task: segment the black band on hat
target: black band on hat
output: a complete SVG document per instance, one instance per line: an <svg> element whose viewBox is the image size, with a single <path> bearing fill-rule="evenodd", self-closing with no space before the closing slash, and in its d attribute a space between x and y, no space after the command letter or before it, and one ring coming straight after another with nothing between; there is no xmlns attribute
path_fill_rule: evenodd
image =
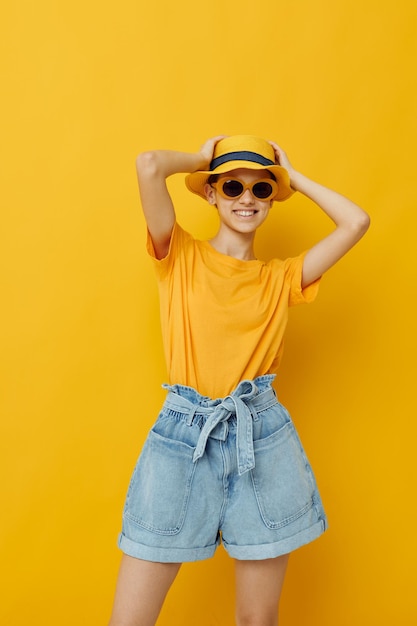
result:
<svg viewBox="0 0 417 626"><path fill-rule="evenodd" d="M235 152L231 152L213 159L210 165L210 171L212 171L216 168L224 163L231 161L239 160L255 162L256 163L267 166L274 165L275 163L269 159L264 157L260 154L248 151L237 151Z"/></svg>

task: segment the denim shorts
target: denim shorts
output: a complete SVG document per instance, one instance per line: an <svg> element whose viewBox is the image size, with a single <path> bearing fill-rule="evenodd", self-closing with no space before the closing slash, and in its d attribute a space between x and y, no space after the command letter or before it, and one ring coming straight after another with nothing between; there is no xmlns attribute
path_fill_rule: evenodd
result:
<svg viewBox="0 0 417 626"><path fill-rule="evenodd" d="M160 414L149 434L133 473L125 502L122 531L119 537L119 546L124 553L137 558L158 562L182 562L202 560L212 556L221 541L231 556L237 559L254 560L271 558L288 553L318 537L327 527L326 518L313 474L289 414L279 401L272 386L273 374L242 381L229 396L214 400L201 395L193 388L180 385L166 386L168 393Z"/></svg>

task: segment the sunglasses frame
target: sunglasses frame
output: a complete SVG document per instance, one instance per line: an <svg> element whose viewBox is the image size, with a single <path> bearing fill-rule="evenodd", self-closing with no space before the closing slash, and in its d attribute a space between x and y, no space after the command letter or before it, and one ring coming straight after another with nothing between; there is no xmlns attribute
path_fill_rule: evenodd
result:
<svg viewBox="0 0 417 626"><path fill-rule="evenodd" d="M263 178L255 181L251 183L246 183L237 177L228 178L224 177L215 182L211 183L211 186L215 188L220 195L224 198L228 200L235 200L240 198L244 193L248 188L255 199L266 202L274 198L278 191L278 185L276 181L270 178ZM227 195L223 190L223 186L226 182L230 182L235 181L240 183L243 188L240 194L233 196ZM266 181L272 188L271 194L264 198L261 198L256 195L253 190L254 186L260 183L265 183Z"/></svg>

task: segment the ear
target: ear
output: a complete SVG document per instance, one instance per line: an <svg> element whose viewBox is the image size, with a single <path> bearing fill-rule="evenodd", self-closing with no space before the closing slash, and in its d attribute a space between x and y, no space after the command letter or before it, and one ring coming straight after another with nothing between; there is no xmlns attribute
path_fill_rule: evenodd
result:
<svg viewBox="0 0 417 626"><path fill-rule="evenodd" d="M206 196L206 198L209 204L212 205L216 206L216 198L215 191L213 187L207 183L206 183L204 187L204 192Z"/></svg>

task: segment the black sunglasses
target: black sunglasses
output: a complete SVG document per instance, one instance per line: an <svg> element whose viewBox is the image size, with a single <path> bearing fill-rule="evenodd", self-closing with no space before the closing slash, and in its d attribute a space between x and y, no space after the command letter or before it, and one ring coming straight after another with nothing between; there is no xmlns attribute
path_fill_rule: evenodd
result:
<svg viewBox="0 0 417 626"><path fill-rule="evenodd" d="M224 198L228 199L232 198L236 199L243 195L243 194L248 188L253 196L258 199L265 201L269 200L275 196L278 190L278 185L273 179L262 179L248 184L238 179L222 179L211 184Z"/></svg>

